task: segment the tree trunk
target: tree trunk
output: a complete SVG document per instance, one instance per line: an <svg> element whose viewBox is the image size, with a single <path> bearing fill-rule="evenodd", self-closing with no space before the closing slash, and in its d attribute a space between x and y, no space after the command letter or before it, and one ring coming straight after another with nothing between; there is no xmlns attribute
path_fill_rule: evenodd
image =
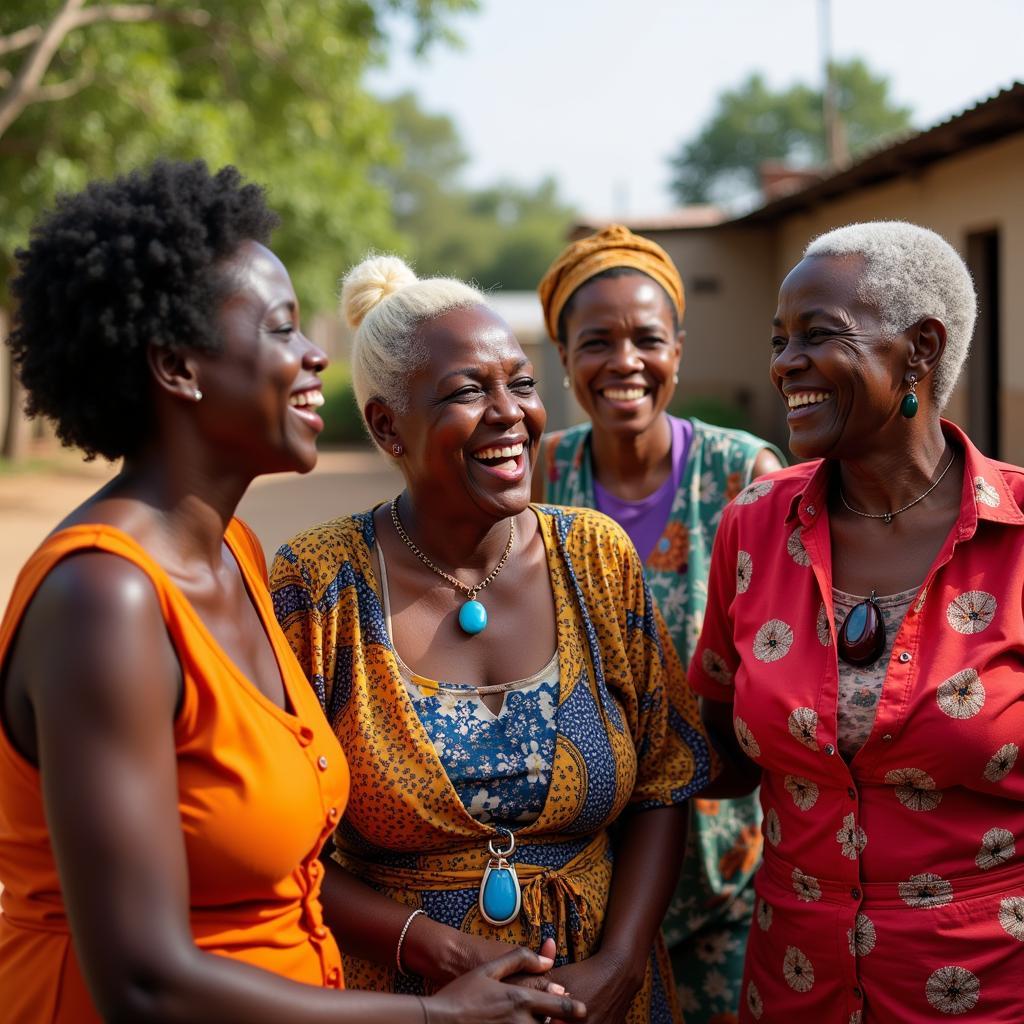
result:
<svg viewBox="0 0 1024 1024"><path fill-rule="evenodd" d="M3 353L2 370L3 409L5 421L0 458L11 461L17 461L24 457L29 439L30 425L23 411L24 401L24 391L14 370L13 362L9 351ZM9 327L9 318L6 310L0 309L0 336L6 338Z"/></svg>

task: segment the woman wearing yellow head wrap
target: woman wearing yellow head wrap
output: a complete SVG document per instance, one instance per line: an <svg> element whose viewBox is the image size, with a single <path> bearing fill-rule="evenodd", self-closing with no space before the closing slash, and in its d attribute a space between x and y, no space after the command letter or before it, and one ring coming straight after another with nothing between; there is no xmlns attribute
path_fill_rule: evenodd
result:
<svg viewBox="0 0 1024 1024"><path fill-rule="evenodd" d="M680 328L686 304L682 278L666 252L653 242L616 225L569 245L553 264L538 287L548 331L558 347L567 378L590 422L545 438L534 481L535 498L552 503L597 508L619 521L631 536L644 563L647 582L662 610L683 665L688 664L702 621L711 548L722 506L756 476L782 467L777 449L748 433L670 416L666 411L675 390L685 332ZM745 944L753 903L752 874L759 861L761 839L756 796L735 800L694 800L686 862L664 925L687 1024L701 1024L737 1010Z"/></svg>

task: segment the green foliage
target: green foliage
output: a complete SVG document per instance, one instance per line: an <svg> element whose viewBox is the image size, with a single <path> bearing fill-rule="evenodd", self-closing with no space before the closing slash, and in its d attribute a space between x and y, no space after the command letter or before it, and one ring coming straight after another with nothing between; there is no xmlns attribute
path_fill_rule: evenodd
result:
<svg viewBox="0 0 1024 1024"><path fill-rule="evenodd" d="M672 191L680 203L706 202L730 198L741 192L759 187L759 166L767 160L783 160L800 165L821 165L826 158L822 92L799 83L777 92L770 89L760 74L752 74L742 85L719 95L717 110L693 140L686 142L669 162L673 172ZM874 75L861 59L833 65L837 94L837 103L850 153L854 156L888 136L911 127L911 110L892 101L887 79Z"/></svg>
<svg viewBox="0 0 1024 1024"><path fill-rule="evenodd" d="M321 376L325 401L320 411L325 426L320 438L321 444L366 444L367 435L361 414L357 406L352 386L349 367L346 363L339 362L330 364Z"/></svg>
<svg viewBox="0 0 1024 1024"><path fill-rule="evenodd" d="M413 261L420 275L451 275L477 282L481 287L532 290L562 246L575 211L560 199L555 183L549 179L532 188L504 182L476 191L460 185L460 174L468 160L455 127L448 117L424 112L410 93L391 99L389 106L394 119L394 140L403 153L401 163L383 168L378 178L393 193L396 225L405 240L399 249Z"/></svg>
<svg viewBox="0 0 1024 1024"><path fill-rule="evenodd" d="M374 176L375 169L400 158L391 134L391 113L362 87L364 69L381 59L386 41L383 18L397 13L415 19L418 49L449 36L448 14L473 8L476 0L258 0L159 0L161 12L209 10L211 21L205 29L166 21L137 24L98 23L72 31L65 38L43 82L47 86L78 79L82 87L66 99L29 105L0 141L0 283L8 276L13 248L24 241L30 223L59 191L77 189L93 177L112 175L162 156L204 159L212 166L233 162L250 178L265 183L283 222L273 244L291 270L307 309L332 305L339 273L368 249L397 246L389 197ZM5 0L0 6L0 36L50 20L61 6L60 0ZM28 51L22 50L0 57L0 83L19 68Z"/></svg>

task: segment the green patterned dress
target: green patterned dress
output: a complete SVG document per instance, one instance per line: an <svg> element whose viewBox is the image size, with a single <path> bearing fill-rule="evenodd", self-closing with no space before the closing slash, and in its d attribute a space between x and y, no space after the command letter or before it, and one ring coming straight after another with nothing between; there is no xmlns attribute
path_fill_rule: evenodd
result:
<svg viewBox="0 0 1024 1024"><path fill-rule="evenodd" d="M730 800L694 800L686 858L683 873L663 924L687 1024L722 1024L737 1018L744 954L753 908L753 875L759 863L762 841L758 795ZM783 458L775 447L747 432L712 426L694 418L692 439L682 481L663 532L645 566L647 580L684 666L688 664L703 622L712 545L723 507L751 481L756 456L766 448ZM543 447L544 500L560 505L595 507L589 423L545 436Z"/></svg>

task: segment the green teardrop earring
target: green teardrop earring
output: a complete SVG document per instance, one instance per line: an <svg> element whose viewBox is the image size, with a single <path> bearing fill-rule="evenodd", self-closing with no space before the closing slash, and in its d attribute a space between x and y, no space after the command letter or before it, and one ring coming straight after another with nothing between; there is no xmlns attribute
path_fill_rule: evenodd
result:
<svg viewBox="0 0 1024 1024"><path fill-rule="evenodd" d="M900 411L902 416L908 419L912 418L918 413L919 403L916 393L917 378L912 373L909 377L909 391L903 398L900 405Z"/></svg>

